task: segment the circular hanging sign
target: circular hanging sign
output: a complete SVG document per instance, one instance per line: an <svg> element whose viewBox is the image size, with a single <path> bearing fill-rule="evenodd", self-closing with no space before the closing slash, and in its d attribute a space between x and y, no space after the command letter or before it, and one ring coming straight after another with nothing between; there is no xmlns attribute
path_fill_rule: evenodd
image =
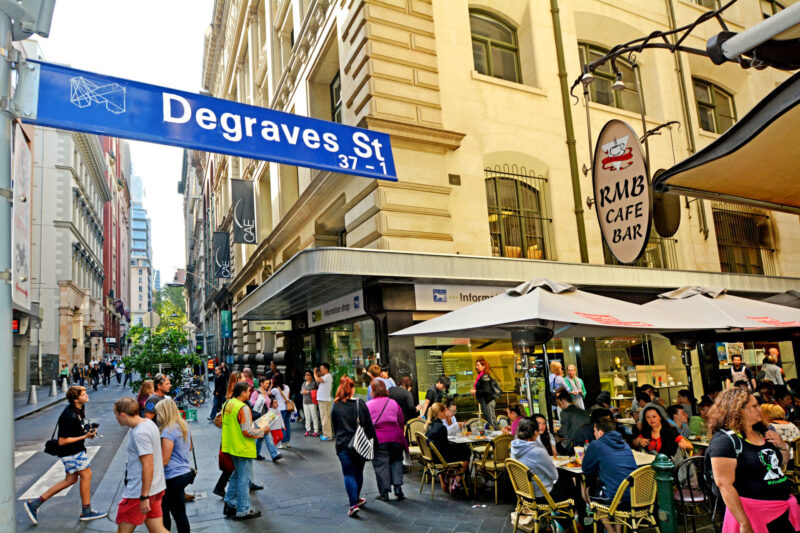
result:
<svg viewBox="0 0 800 533"><path fill-rule="evenodd" d="M621 263L628 264L635 262L642 254L648 242L651 224L651 200L650 185L647 178L646 165L636 133L627 123L615 119L606 123L602 129L598 138L592 167L595 205L598 219L605 241L613 254Z"/></svg>

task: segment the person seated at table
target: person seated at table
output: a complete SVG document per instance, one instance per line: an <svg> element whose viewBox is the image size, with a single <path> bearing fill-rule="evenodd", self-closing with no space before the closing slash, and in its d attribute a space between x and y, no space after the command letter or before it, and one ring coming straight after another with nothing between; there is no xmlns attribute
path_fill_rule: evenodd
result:
<svg viewBox="0 0 800 533"><path fill-rule="evenodd" d="M785 411L780 405L772 404L761 404L762 418L763 422L770 430L774 430L785 442L792 442L800 437L800 430L793 424L785 420Z"/></svg>
<svg viewBox="0 0 800 533"><path fill-rule="evenodd" d="M448 439L447 429L444 423L447 409L441 402L434 402L428 410L428 425L426 435L429 440L433 443L446 462L462 462L465 472L468 467L469 462L472 453L470 447L466 444L454 443ZM461 475L455 477L450 488L451 491L461 487ZM445 479L440 475L440 483L443 490L448 490Z"/></svg>
<svg viewBox="0 0 800 533"><path fill-rule="evenodd" d="M696 402L696 399L692 397L692 396L688 389L680 389L677 396L676 401L676 405L680 406L685 410L687 414L687 419L694 415L694 409L693 407Z"/></svg>
<svg viewBox="0 0 800 533"><path fill-rule="evenodd" d="M594 433L595 439L585 450L582 466L582 471L587 481L583 494L585 502L596 501L607 504L612 501L620 485L630 473L637 469L637 465L631 449L617 430L614 421L607 417L597 419L594 423ZM607 532L619 532L618 526L604 523ZM630 495L627 490L623 500L628 502Z"/></svg>
<svg viewBox="0 0 800 533"><path fill-rule="evenodd" d="M681 405L676 404L668 407L667 412L669 417L677 426L678 431L684 438L689 438L690 430L688 422L689 418L686 412Z"/></svg>
<svg viewBox="0 0 800 533"><path fill-rule="evenodd" d="M570 497L570 481L566 475L561 478L553 460L541 446L536 443L539 432L539 427L537 421L529 417L520 419L515 440L511 442L510 456L528 467L531 475L536 475L541 481L555 502L566 500ZM546 503L545 496L534 482L533 487L537 503Z"/></svg>
<svg viewBox="0 0 800 533"><path fill-rule="evenodd" d="M506 434L515 435L517 431L519 423L522 417L522 413L521 409L519 405L512 405L507 407L506 411L508 416L511 421L511 424L507 426L502 428L502 432Z"/></svg>
<svg viewBox="0 0 800 533"><path fill-rule="evenodd" d="M543 414L535 414L529 417L537 422L538 429L538 433L536 441L537 445L545 449L550 456L557 456L555 436L548 430L547 420Z"/></svg>
<svg viewBox="0 0 800 533"><path fill-rule="evenodd" d="M643 410L644 422L642 425L640 436L633 441L635 445L650 453L661 453L671 458L675 456L679 449L686 451L691 451L693 447L689 440L681 435L676 428L669 424L656 408L652 407L648 407Z"/></svg>
<svg viewBox="0 0 800 533"><path fill-rule="evenodd" d="M703 436L707 435L707 415L709 408L713 405L713 401L708 398L704 398L698 405L699 416L697 415L690 418L689 423L689 431L690 435Z"/></svg>
<svg viewBox="0 0 800 533"><path fill-rule="evenodd" d="M754 395L756 398L759 404L769 403L773 403L774 386L772 382L766 379L765 379L758 383L757 387L757 391Z"/></svg>
<svg viewBox="0 0 800 533"><path fill-rule="evenodd" d="M572 455L574 445L582 445L584 441L578 440L578 433L584 426L590 422L590 415L573 404L571 394L565 389L561 389L556 394L556 401L557 405L561 410L560 418L561 426L559 430L556 434L556 440L567 455Z"/></svg>
<svg viewBox="0 0 800 533"><path fill-rule="evenodd" d="M633 419L638 422L640 414L646 405L650 402L650 398L648 394L642 391L637 391L631 409Z"/></svg>
<svg viewBox="0 0 800 533"><path fill-rule="evenodd" d="M443 402L446 409L444 410L445 416L443 422L447 430L448 436L455 436L459 434L462 423L457 422L456 418L457 410L457 406L454 399L450 398Z"/></svg>
<svg viewBox="0 0 800 533"><path fill-rule="evenodd" d="M594 411L598 409L603 409L611 411L611 396L609 392L605 391L601 391L597 396L594 404L590 407L588 411L590 414Z"/></svg>

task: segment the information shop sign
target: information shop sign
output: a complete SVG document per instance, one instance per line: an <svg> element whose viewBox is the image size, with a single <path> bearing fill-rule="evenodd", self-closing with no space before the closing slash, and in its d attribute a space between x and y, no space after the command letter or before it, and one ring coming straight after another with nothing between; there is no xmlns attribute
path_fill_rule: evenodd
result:
<svg viewBox="0 0 800 533"><path fill-rule="evenodd" d="M393 181L397 180L389 135L369 130L215 98L69 68L64 66L28 60L24 68L20 68L21 100L15 99L23 121L39 125L150 142L319 169Z"/></svg>
<svg viewBox="0 0 800 533"><path fill-rule="evenodd" d="M597 142L592 169L594 190L595 208L604 239L612 253L621 263L628 264L635 262L641 255L647 245L651 224L651 197L645 162L636 133L629 125L622 121L614 119L608 122L601 131Z"/></svg>
<svg viewBox="0 0 800 533"><path fill-rule="evenodd" d="M312 327L339 321L365 314L363 307L364 298L362 289L307 310L308 322L309 327Z"/></svg>
<svg viewBox="0 0 800 533"><path fill-rule="evenodd" d="M257 321L248 321L248 330L251 332L261 332L284 331L292 331L292 320L259 320Z"/></svg>

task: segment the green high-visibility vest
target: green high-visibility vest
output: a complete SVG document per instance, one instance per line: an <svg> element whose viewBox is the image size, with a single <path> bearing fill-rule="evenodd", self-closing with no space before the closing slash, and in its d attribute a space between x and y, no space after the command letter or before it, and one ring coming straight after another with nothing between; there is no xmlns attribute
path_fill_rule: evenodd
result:
<svg viewBox="0 0 800 533"><path fill-rule="evenodd" d="M223 410L222 421L222 437L221 450L233 456L248 458L256 458L256 444L255 439L246 437L242 432L238 419L238 413L246 405L238 399L232 398L226 402Z"/></svg>

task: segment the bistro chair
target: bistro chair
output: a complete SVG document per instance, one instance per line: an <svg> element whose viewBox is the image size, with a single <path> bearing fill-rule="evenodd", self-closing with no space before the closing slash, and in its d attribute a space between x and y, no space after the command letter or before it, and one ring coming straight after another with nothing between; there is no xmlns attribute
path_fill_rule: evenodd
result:
<svg viewBox="0 0 800 533"><path fill-rule="evenodd" d="M464 426L471 433L478 433L481 428L484 428L487 422L481 418L472 418L465 423ZM487 448L487 445L471 445L474 457L477 461L483 456Z"/></svg>
<svg viewBox="0 0 800 533"><path fill-rule="evenodd" d="M521 515L528 515L533 516L534 532L538 533L541 521L546 520L549 524L557 518L572 520L574 532L578 530L575 518L574 500L570 499L555 502L537 475L532 475L528 467L519 461L512 459L507 459L505 463L517 499L516 510L516 519L512 533L516 533ZM536 483L548 503L537 503L533 483Z"/></svg>
<svg viewBox="0 0 800 533"><path fill-rule="evenodd" d="M423 434L417 432L417 440L421 453L424 469L420 489L420 494L428 477L430 477L431 483L431 500L434 500L435 480L440 475L444 475L447 482L450 476L460 475L464 476L463 485L466 494L469 494L468 482L466 478L468 474L463 467L462 462L446 462L434 444Z"/></svg>
<svg viewBox="0 0 800 533"><path fill-rule="evenodd" d="M686 459L677 465L673 471L673 476L675 489L674 494L678 513L683 519L685 532L689 532L689 519L691 519L692 531L696 531L695 518L705 518L711 516L712 506L712 495L706 483L705 456L695 456Z"/></svg>
<svg viewBox="0 0 800 533"><path fill-rule="evenodd" d="M494 482L495 504L498 504L498 482L502 474L507 473L506 466L506 461L510 455L510 447L513 436L504 434L496 437L488 444L486 450L479 464L476 465L476 481L477 479L477 474L482 474L492 478Z"/></svg>
<svg viewBox="0 0 800 533"><path fill-rule="evenodd" d="M416 435L418 433L424 434L425 428L425 421L419 418L414 418L405 423L405 436L409 445L409 453L412 459L420 457L421 452L419 446L415 444L417 442Z"/></svg>
<svg viewBox="0 0 800 533"><path fill-rule="evenodd" d="M509 417L505 415L498 415L496 418L498 426L501 429L505 427L511 426L511 422Z"/></svg>
<svg viewBox="0 0 800 533"><path fill-rule="evenodd" d="M786 467L784 471L792 484L796 492L800 490L800 438L788 443L791 447L793 452L793 455Z"/></svg>
<svg viewBox="0 0 800 533"><path fill-rule="evenodd" d="M656 495L655 472L651 465L646 465L635 470L621 483L611 503L607 505L597 502L591 502L590 507L594 512L594 533L598 531L597 526L603 519L609 523L621 525L635 533L645 522L656 528L658 522L654 511ZM630 487L630 502L622 504L622 499Z"/></svg>

